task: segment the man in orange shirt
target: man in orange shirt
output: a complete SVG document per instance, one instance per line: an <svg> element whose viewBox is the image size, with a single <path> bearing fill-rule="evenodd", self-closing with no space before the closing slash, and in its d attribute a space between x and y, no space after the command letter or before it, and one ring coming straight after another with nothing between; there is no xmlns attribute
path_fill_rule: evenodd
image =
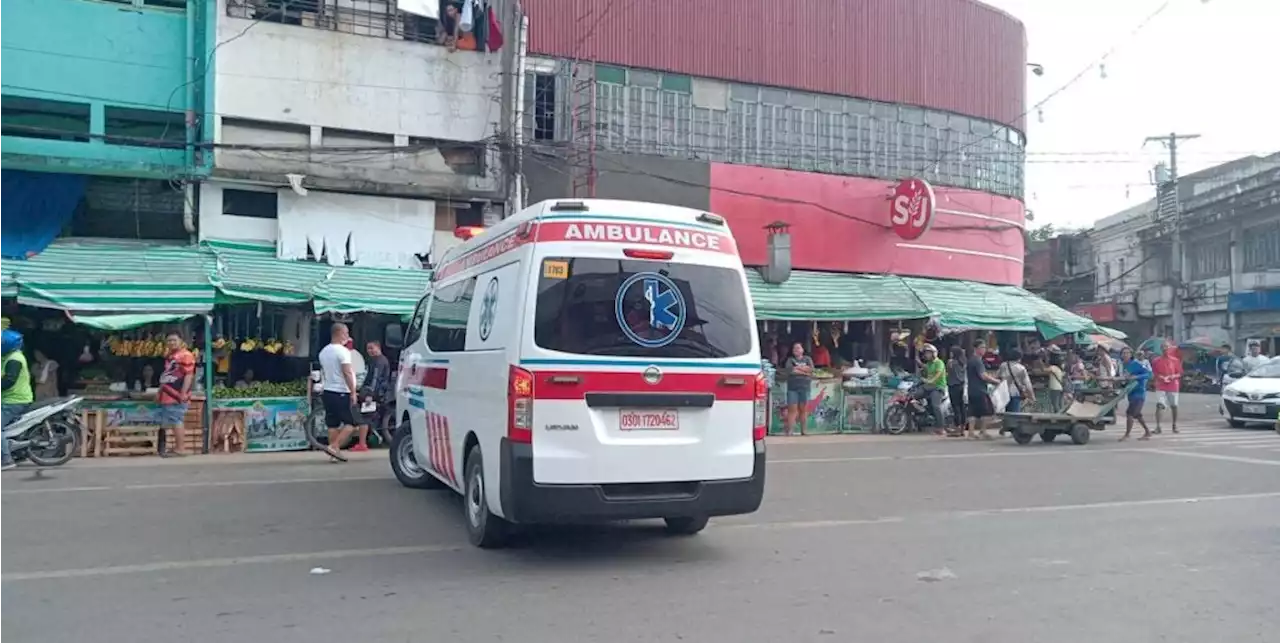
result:
<svg viewBox="0 0 1280 643"><path fill-rule="evenodd" d="M160 428L157 438L157 449L161 457L169 457L180 454L166 449L166 434L169 429L174 429L175 441L180 441L180 434L188 406L195 373L195 359L192 353L187 350L179 332L170 332L166 338L168 352L163 371L159 379L159 388L158 395Z"/></svg>
<svg viewBox="0 0 1280 643"><path fill-rule="evenodd" d="M1157 405L1155 413L1156 426L1154 433L1161 433L1161 411L1166 408L1170 410L1173 434L1179 433L1177 426L1178 416L1178 401L1180 389L1180 381L1183 374L1183 365L1175 346L1170 344L1165 347L1164 354L1153 361L1152 368L1155 379L1156 397Z"/></svg>

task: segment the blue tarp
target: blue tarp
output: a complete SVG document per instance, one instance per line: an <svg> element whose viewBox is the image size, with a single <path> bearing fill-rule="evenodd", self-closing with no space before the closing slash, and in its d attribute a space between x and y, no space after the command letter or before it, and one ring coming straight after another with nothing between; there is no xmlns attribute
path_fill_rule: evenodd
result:
<svg viewBox="0 0 1280 643"><path fill-rule="evenodd" d="M0 256L7 258L24 258L33 253L40 253L52 242L71 219L85 192L87 176L70 174L33 172L17 170L1 170L0 178L0 205L4 215L0 223Z"/></svg>

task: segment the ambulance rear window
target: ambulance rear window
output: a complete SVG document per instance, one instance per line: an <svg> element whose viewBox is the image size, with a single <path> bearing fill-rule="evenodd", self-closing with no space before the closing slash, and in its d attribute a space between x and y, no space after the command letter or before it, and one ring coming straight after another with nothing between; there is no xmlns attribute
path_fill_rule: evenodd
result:
<svg viewBox="0 0 1280 643"><path fill-rule="evenodd" d="M728 268L657 261L586 258L545 258L541 265L535 316L534 340L540 348L576 354L696 359L737 357L750 353L754 322L749 316L742 279L737 271Z"/></svg>

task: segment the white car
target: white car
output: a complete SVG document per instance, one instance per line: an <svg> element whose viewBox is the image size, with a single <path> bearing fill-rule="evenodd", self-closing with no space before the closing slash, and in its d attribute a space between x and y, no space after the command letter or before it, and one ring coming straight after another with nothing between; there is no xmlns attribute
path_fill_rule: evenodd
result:
<svg viewBox="0 0 1280 643"><path fill-rule="evenodd" d="M1228 420L1231 426L1239 428L1249 423L1274 423L1280 415L1280 361L1273 360L1257 367L1242 377L1233 380L1223 388L1219 410L1221 415Z"/></svg>

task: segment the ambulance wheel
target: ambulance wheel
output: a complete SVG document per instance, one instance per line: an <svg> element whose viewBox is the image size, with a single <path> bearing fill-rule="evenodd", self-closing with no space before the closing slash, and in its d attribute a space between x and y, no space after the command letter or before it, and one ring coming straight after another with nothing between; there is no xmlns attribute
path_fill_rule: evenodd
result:
<svg viewBox="0 0 1280 643"><path fill-rule="evenodd" d="M466 469L463 504L469 540L474 546L487 549L504 547L509 530L509 523L490 512L487 497L488 489L484 475L483 459L479 445L477 445L472 447L466 459Z"/></svg>
<svg viewBox="0 0 1280 643"><path fill-rule="evenodd" d="M702 531L707 526L709 518L705 516L699 517L673 517L665 518L666 528L666 532L671 535L680 536L689 536L694 535Z"/></svg>
<svg viewBox="0 0 1280 643"><path fill-rule="evenodd" d="M442 483L418 463L413 446L411 430L406 423L397 431L391 442L389 453L391 467L398 481L405 487L417 489L439 489L445 487Z"/></svg>

